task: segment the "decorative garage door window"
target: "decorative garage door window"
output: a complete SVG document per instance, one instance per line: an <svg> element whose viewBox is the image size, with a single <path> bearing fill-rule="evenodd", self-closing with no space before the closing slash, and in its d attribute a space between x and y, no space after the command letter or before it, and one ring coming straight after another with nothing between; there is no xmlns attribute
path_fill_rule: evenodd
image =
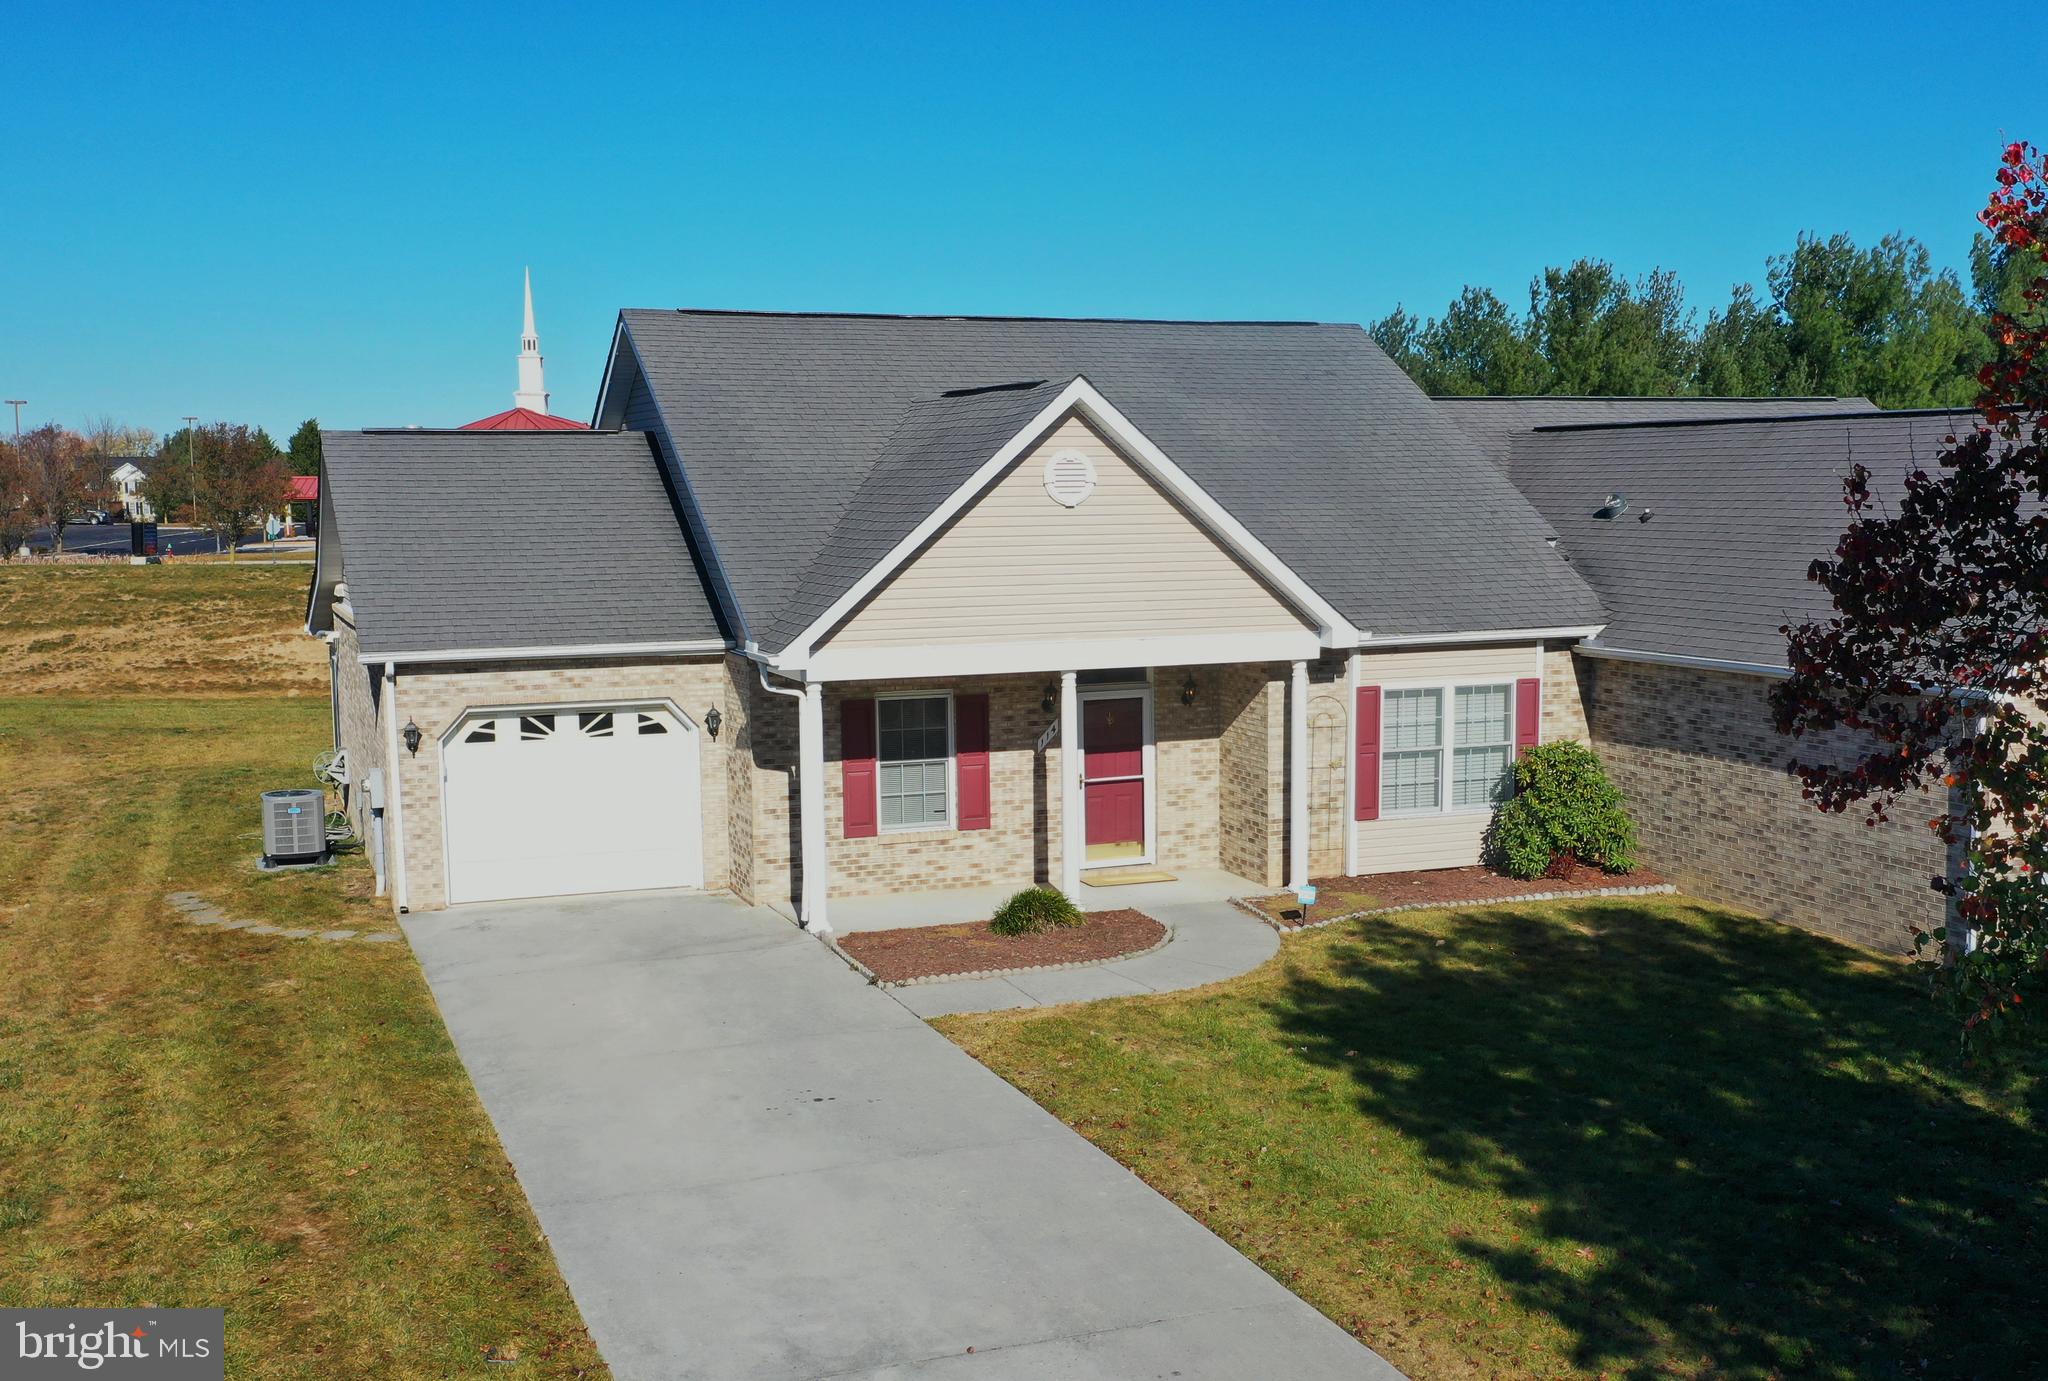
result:
<svg viewBox="0 0 2048 1381"><path fill-rule="evenodd" d="M499 742L502 734L505 742L546 742L571 719L568 715L529 714L496 719L487 718L471 721L458 738L459 743L477 745ZM668 734L669 728L665 717L653 713L597 711L577 713L574 717L575 733L582 738L603 739L630 732L645 736Z"/></svg>
<svg viewBox="0 0 2048 1381"><path fill-rule="evenodd" d="M949 778L950 742L949 697L937 696L884 698L877 701L880 824L883 830L945 827L950 821Z"/></svg>

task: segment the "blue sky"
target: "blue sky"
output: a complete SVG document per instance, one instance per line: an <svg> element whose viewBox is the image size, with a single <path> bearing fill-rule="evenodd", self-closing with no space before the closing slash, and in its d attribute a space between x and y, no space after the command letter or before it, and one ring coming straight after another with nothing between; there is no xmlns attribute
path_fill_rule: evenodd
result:
<svg viewBox="0 0 2048 1381"><path fill-rule="evenodd" d="M2048 142L2048 103L1970 75L1982 36L2008 30L2011 11L1948 5L1601 7L847 5L95 6L15 0L0 28L7 80L0 89L0 395L30 399L23 423L109 415L164 431L186 412L288 430L310 414L331 426L456 424L511 405L522 265L532 264L555 412L587 418L620 306L1370 320L1400 303L1433 313L1466 281L1490 285L1514 303L1540 267L1585 255L1678 271L1703 311L1804 231L1915 234L1959 270L2002 138Z"/></svg>

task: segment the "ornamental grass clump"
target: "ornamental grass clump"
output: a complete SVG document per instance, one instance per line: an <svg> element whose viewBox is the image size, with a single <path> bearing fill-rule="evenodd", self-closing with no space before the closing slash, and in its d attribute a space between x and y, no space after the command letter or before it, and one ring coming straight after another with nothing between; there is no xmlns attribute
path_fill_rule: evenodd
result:
<svg viewBox="0 0 2048 1381"><path fill-rule="evenodd" d="M1050 886L1035 886L1017 892L996 911L990 922L990 929L998 935L1015 936L1041 932L1049 928L1080 926L1083 922L1083 914L1062 892Z"/></svg>
<svg viewBox="0 0 2048 1381"><path fill-rule="evenodd" d="M1515 878L1532 879L1560 870L1574 860L1613 873L1626 873L1636 868L1636 832L1620 795L1592 750L1575 742L1563 741L1531 747L1514 764L1515 794L1501 806L1491 826L1489 844L1495 865Z"/></svg>

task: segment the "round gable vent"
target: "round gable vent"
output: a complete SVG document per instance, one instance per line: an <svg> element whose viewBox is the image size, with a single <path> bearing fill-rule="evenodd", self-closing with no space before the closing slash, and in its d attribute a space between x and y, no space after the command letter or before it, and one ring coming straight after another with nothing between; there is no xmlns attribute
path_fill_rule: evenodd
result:
<svg viewBox="0 0 2048 1381"><path fill-rule="evenodd" d="M1079 450L1065 449L1055 453L1047 460L1044 469L1044 486L1049 496L1064 507L1075 508L1093 493L1097 482L1096 470L1088 456Z"/></svg>

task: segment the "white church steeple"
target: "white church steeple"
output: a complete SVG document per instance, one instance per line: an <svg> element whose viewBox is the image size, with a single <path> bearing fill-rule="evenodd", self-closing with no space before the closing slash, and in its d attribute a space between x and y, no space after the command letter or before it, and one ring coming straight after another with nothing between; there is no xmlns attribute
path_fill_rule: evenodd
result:
<svg viewBox="0 0 2048 1381"><path fill-rule="evenodd" d="M544 385L543 359L540 353L533 303L530 268L525 272L524 321L518 365L518 388L515 394L515 406L544 414L549 412L549 395Z"/></svg>

